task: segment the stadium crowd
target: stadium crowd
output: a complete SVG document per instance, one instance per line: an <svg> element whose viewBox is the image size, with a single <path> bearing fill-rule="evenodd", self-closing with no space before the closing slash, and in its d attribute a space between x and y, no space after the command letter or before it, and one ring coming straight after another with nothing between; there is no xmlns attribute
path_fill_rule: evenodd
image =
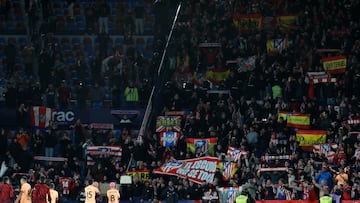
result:
<svg viewBox="0 0 360 203"><path fill-rule="evenodd" d="M346 121L360 118L359 112L360 82L359 52L360 41L359 2L350 0L330 1L321 0L313 1L288 1L284 0L264 1L210 1L183 1L179 19L184 24L177 27L172 40L175 51L169 53L176 58L174 79L164 86L164 108L162 114L168 111L189 111L182 123L182 134L176 147L163 147L159 145L159 135L154 129L139 140L134 132L123 129L120 137L115 137L111 130L102 133L107 139L93 139L88 129L79 123L74 125L75 145L67 132L56 130L56 125L52 125L44 131L29 132L25 129L20 129L16 135L8 135L4 129L1 133L1 156L9 167L5 175L11 176L13 185L17 185L17 174L29 176L30 183L34 184L41 175L53 180L63 199L76 200L88 179L104 182L114 181L118 183L120 178L127 170L153 170L172 157L176 159L187 159L206 155L206 153L191 153L186 144L186 138L192 137L197 138L218 137L218 142L215 148L215 156L222 157L227 152L228 146L236 147L248 152L238 163L238 170L230 181L224 181L218 170L214 183L202 185L183 179L150 173L149 179L143 182L134 178L133 183L120 187L121 199L146 201L165 200L172 202L189 199L199 200L207 190L216 191L217 186L241 186L247 189L250 197L255 200L291 199L298 200L315 200L325 194L331 194L335 200L360 199L360 164L356 153L359 146L360 137L348 133L360 131L359 124L350 124ZM187 53L189 60L189 73L203 72L212 67L226 66L226 61L241 57L256 55L255 69L249 72L231 71L230 77L216 85L218 90L232 90L230 94L207 94L208 85L198 88L187 84L183 86L183 82L191 82L191 77L184 81L179 80L181 60ZM311 114L310 128L316 130L326 130L327 143L337 145L335 157L331 160L317 153L302 150L295 138L295 129L287 126L285 120L277 117L279 112L298 112ZM239 32L232 22L234 13L251 14L260 14L270 16L297 14L298 18L295 26L283 33L277 26L270 31L264 29ZM330 56L334 53L318 53L322 49L340 49L339 53L347 57L346 73L332 75L339 82L317 84L314 88L314 99L308 96L309 83L307 73L322 71L321 55ZM92 145L122 146L122 159L118 161L111 158L99 159L94 166L86 167L86 159L83 147ZM29 161L33 155L44 155L48 149L53 150L55 155L68 158L67 162L58 164L54 162L39 163ZM266 45L266 40L276 38L287 38L290 45L279 53L269 55ZM198 45L204 42L221 43L220 51L205 54ZM61 82L65 77L57 79L64 69L60 68L52 72L50 81L60 81L54 86L60 89L66 84ZM288 171L258 172L260 168L274 168L286 166ZM288 159L265 160L260 157L265 155L273 156L290 155ZM37 104L39 97L31 90L32 104ZM174 198L169 200L169 194L176 194ZM99 68L100 64L96 63L93 68ZM24 82L23 87L31 87ZM13 105L14 100L6 102ZM83 70L84 75L91 73ZM13 78L7 81L21 80ZM24 94L30 91L23 89ZM10 87L6 89L8 96ZM40 80L42 88L44 82Z"/></svg>

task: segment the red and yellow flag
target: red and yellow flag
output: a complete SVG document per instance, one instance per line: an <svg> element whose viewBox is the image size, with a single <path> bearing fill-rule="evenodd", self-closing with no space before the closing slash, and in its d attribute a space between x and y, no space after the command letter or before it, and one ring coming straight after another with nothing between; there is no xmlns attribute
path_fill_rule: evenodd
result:
<svg viewBox="0 0 360 203"><path fill-rule="evenodd" d="M290 113L288 112L279 112L278 115L278 119L277 119L279 123L281 117L282 118L283 118L284 121L286 121L288 116Z"/></svg>
<svg viewBox="0 0 360 203"><path fill-rule="evenodd" d="M332 74L344 73L346 70L347 61L346 56L336 56L334 57L330 57L324 58L322 59L323 63L323 67L325 71L327 71Z"/></svg>
<svg viewBox="0 0 360 203"><path fill-rule="evenodd" d="M309 129L310 127L310 114L292 113L293 114L289 114L287 118L287 126L290 127L302 129Z"/></svg>
<svg viewBox="0 0 360 203"><path fill-rule="evenodd" d="M296 25L297 21L297 16L295 15L284 15L282 16L277 16L276 20L277 22L277 24L282 32L285 32L291 30L296 30L300 28Z"/></svg>
<svg viewBox="0 0 360 203"><path fill-rule="evenodd" d="M296 133L296 141L299 142L299 146L300 146L305 150L312 150L314 144L324 144L326 141L326 131L320 130L298 130Z"/></svg>
<svg viewBox="0 0 360 203"><path fill-rule="evenodd" d="M260 14L239 14L237 13L233 15L233 20L234 26L240 30L247 32L249 31L256 30L260 30L262 27L262 15Z"/></svg>

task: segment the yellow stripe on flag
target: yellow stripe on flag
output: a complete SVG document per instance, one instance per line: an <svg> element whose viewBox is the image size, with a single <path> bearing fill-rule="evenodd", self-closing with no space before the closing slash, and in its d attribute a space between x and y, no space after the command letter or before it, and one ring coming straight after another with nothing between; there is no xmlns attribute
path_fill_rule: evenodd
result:
<svg viewBox="0 0 360 203"><path fill-rule="evenodd" d="M310 127L310 114L289 114L287 120L287 126L290 127L304 129L309 129Z"/></svg>
<svg viewBox="0 0 360 203"><path fill-rule="evenodd" d="M278 113L278 117L277 121L280 122L280 118L283 118L284 122L285 120L286 122L288 113L286 112L280 112Z"/></svg>
<svg viewBox="0 0 360 203"><path fill-rule="evenodd" d="M316 144L322 144L326 142L326 131L318 130L298 130L296 134L296 141L299 142L299 146L311 147Z"/></svg>
<svg viewBox="0 0 360 203"><path fill-rule="evenodd" d="M345 56L337 56L333 57L328 57L323 59L323 66L324 70L329 72L333 74L336 73L344 73L346 70L347 60Z"/></svg>

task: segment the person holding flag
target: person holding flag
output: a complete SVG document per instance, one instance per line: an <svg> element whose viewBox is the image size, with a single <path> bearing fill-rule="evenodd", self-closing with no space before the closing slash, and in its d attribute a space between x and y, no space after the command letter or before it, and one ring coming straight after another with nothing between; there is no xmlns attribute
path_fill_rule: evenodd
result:
<svg viewBox="0 0 360 203"><path fill-rule="evenodd" d="M118 189L116 189L116 185L115 182L111 182L109 185L110 187L111 188L107 190L107 195L108 203L119 203L120 195L120 194Z"/></svg>
<svg viewBox="0 0 360 203"><path fill-rule="evenodd" d="M5 176L4 178L3 176L3 183L4 184L0 185L0 202L3 203L11 203L13 201L14 195L14 191L10 183L10 181L9 177Z"/></svg>

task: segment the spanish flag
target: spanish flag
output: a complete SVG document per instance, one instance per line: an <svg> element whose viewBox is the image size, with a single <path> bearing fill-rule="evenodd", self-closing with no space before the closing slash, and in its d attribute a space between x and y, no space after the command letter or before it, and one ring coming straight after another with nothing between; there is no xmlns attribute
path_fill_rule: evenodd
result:
<svg viewBox="0 0 360 203"><path fill-rule="evenodd" d="M299 142L299 146L301 146L303 150L309 150L311 151L313 147L313 145L318 144L324 144L326 141L326 131L320 130L298 130L296 133L296 141Z"/></svg>
<svg viewBox="0 0 360 203"><path fill-rule="evenodd" d="M346 70L347 61L346 56L337 56L333 57L329 57L325 58L322 59L323 65L324 70L327 71L332 74L344 73Z"/></svg>
<svg viewBox="0 0 360 203"><path fill-rule="evenodd" d="M310 127L310 114L292 113L293 114L289 114L287 118L287 126L290 127L304 129L309 129Z"/></svg>
<svg viewBox="0 0 360 203"><path fill-rule="evenodd" d="M276 21L277 19L277 23L281 31L286 31L293 30L297 30L300 28L296 25L297 21L297 16L293 15L286 15L282 16L277 16Z"/></svg>
<svg viewBox="0 0 360 203"><path fill-rule="evenodd" d="M224 181L228 181L233 177L236 172L238 168L237 169L237 164L233 162L218 162L217 168L221 171L222 177Z"/></svg>
<svg viewBox="0 0 360 203"><path fill-rule="evenodd" d="M197 153L199 152L204 154L208 154L211 156L215 155L214 154L214 148L217 143L218 138L187 138L187 146L192 153Z"/></svg>
<svg viewBox="0 0 360 203"><path fill-rule="evenodd" d="M288 117L288 115L291 113L289 112L279 112L278 115L278 119L277 119L279 123L281 117L282 118L283 118L284 121L286 121Z"/></svg>

